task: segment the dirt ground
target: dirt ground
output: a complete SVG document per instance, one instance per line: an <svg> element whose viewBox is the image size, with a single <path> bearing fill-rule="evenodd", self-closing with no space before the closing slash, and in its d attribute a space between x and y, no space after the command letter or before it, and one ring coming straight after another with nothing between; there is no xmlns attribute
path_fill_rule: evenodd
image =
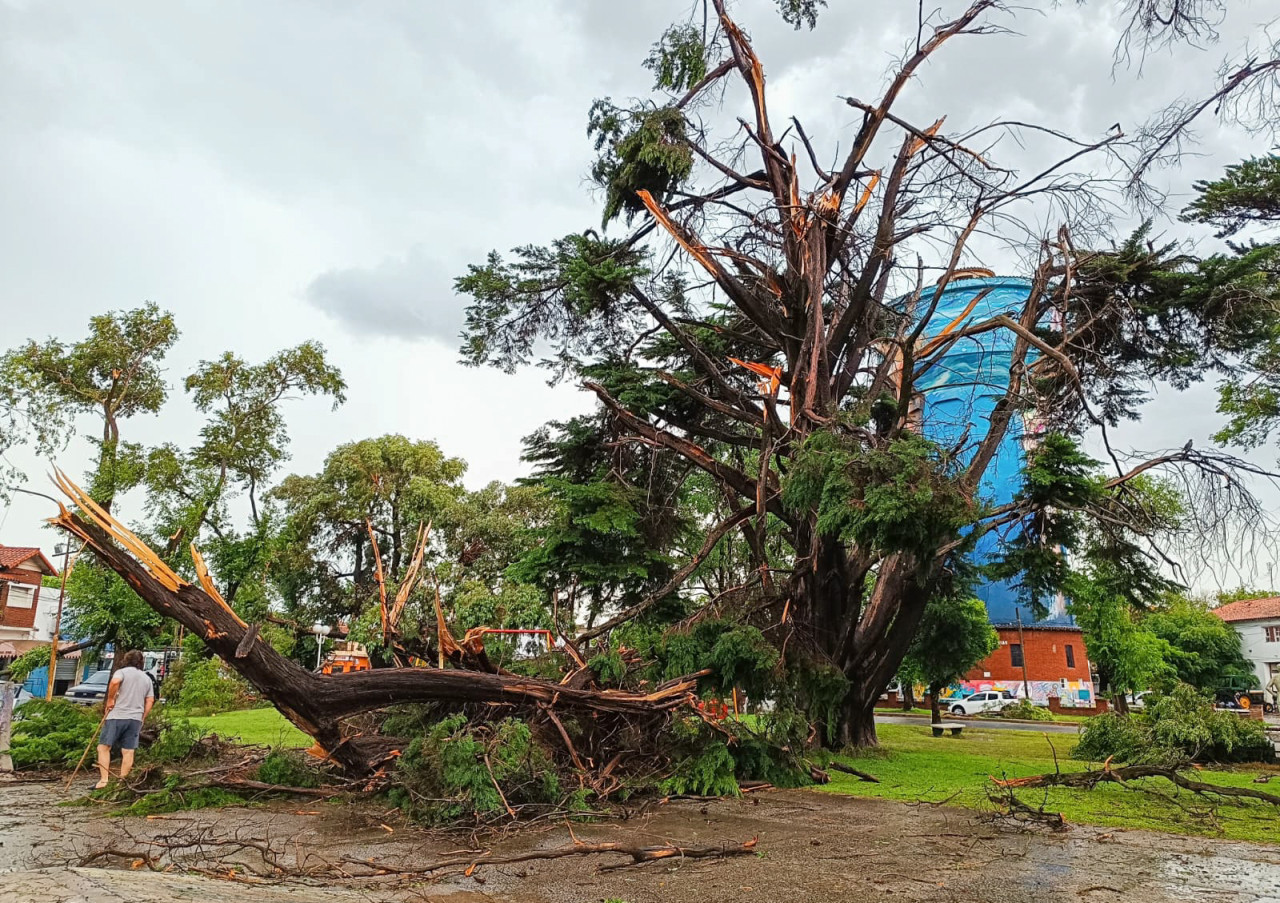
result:
<svg viewBox="0 0 1280 903"><path fill-rule="evenodd" d="M721 860L671 860L613 870L625 857L598 855L479 868L471 878L456 874L431 883L364 880L324 889L297 882L252 885L206 877L154 873L119 856L93 862L113 868L77 868L83 858L111 846L126 852L157 838L198 835L266 841L288 866L340 863L346 857L409 864L431 862L460 849L487 849L503 853L565 846L573 840L562 822L480 837L415 829L372 804L313 800L135 818L111 818L100 810L56 805L68 798L58 783L0 784L0 903L93 901L99 903L198 900L214 903L291 903L424 900L586 903L614 898L633 903L700 903L704 901L952 901L1113 903L1117 901L1280 901L1280 832L1274 847L1076 826L1063 835L999 828L970 811L794 791L770 792L737 800L670 802L628 820L576 825L573 833L582 840L705 846L759 839L754 855ZM250 849L224 855L223 869L251 860L260 853Z"/></svg>

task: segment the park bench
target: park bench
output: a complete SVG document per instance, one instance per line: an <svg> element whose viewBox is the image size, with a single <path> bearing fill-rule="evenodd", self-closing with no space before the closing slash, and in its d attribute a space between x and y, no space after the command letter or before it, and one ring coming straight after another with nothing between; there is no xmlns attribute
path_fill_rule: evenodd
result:
<svg viewBox="0 0 1280 903"><path fill-rule="evenodd" d="M934 737L942 737L944 731L950 730L952 737L960 737L965 725L954 723L938 723L936 724L931 724L932 733Z"/></svg>

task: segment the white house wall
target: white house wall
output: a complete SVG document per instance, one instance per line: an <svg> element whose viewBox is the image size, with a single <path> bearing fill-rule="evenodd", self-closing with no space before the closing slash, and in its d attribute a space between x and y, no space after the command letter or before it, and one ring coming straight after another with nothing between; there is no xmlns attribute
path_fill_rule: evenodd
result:
<svg viewBox="0 0 1280 903"><path fill-rule="evenodd" d="M1280 628L1280 618L1262 620L1233 622L1232 625L1240 636L1243 654L1253 663L1259 687L1265 687L1271 678L1271 664L1280 669L1280 642L1267 642L1266 627Z"/></svg>

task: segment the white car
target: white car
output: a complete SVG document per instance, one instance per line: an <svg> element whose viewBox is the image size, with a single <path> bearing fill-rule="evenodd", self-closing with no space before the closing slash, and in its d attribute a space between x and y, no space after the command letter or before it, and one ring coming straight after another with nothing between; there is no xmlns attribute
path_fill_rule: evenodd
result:
<svg viewBox="0 0 1280 903"><path fill-rule="evenodd" d="M955 715L973 715L989 712L997 712L1008 706L1016 703L1017 699L1009 690L993 691L979 691L965 698L946 701L948 711Z"/></svg>

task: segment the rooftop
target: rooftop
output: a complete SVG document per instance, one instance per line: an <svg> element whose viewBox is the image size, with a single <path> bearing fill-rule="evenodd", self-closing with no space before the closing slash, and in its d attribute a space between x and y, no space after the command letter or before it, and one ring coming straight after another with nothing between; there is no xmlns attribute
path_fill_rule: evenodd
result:
<svg viewBox="0 0 1280 903"><path fill-rule="evenodd" d="M1219 606L1211 611L1225 622L1233 622L1275 618L1280 619L1280 597L1263 598L1238 601Z"/></svg>
<svg viewBox="0 0 1280 903"><path fill-rule="evenodd" d="M57 575L57 571L38 547L17 547L0 545L0 570L14 568L34 557L38 559L42 569L46 574Z"/></svg>

